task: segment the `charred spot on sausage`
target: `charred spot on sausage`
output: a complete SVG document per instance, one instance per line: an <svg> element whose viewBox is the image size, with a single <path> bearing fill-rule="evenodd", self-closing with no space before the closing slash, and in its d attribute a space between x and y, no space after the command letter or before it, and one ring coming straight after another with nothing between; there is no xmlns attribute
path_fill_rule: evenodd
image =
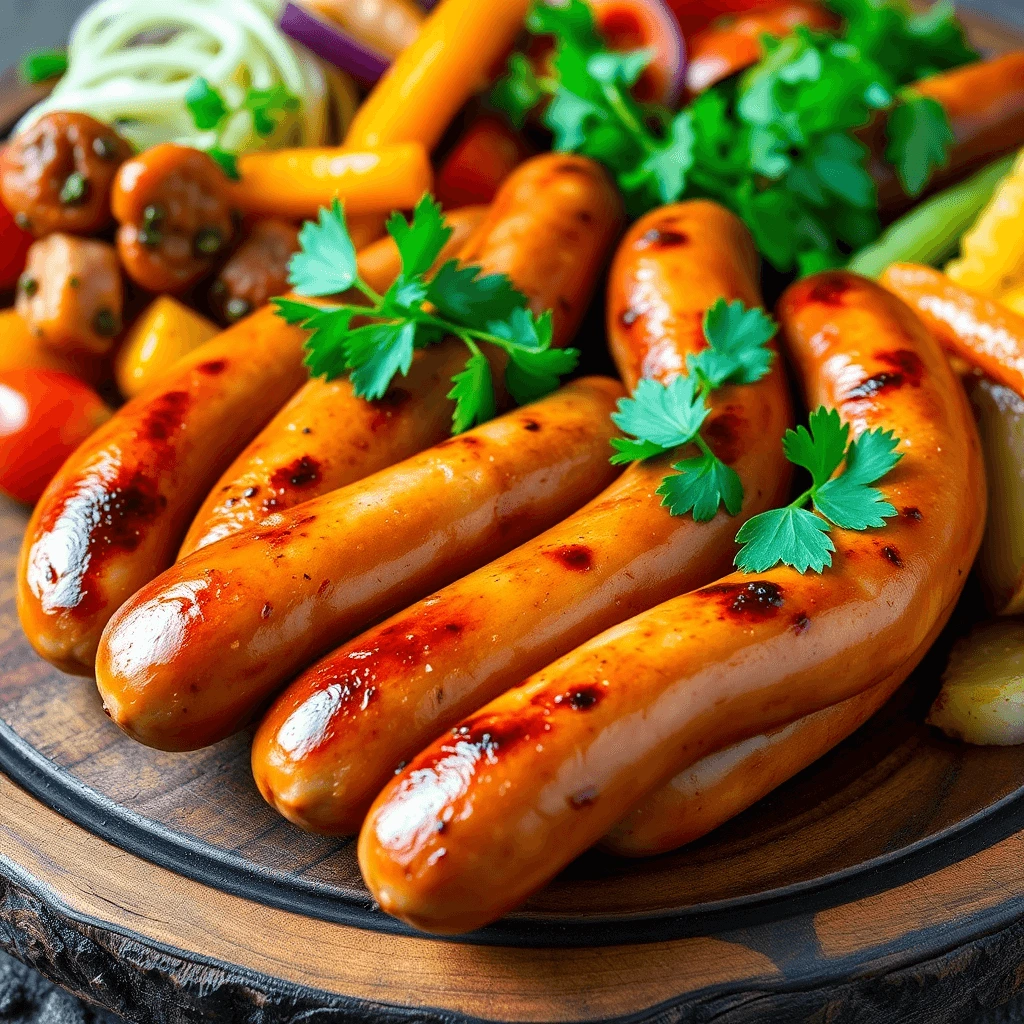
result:
<svg viewBox="0 0 1024 1024"><path fill-rule="evenodd" d="M544 555L570 571L579 572L589 572L593 566L593 551L585 545L576 544L562 546L552 550L545 551Z"/></svg>
<svg viewBox="0 0 1024 1024"><path fill-rule="evenodd" d="M753 581L746 584L724 584L708 587L696 593L700 595L721 600L724 612L723 618L727 615L736 619L754 622L764 621L775 616L785 603L781 588L777 585L766 581Z"/></svg>
<svg viewBox="0 0 1024 1024"><path fill-rule="evenodd" d="M892 564L897 568L903 568L904 564L900 553L896 547L891 545L888 545L882 548L882 555Z"/></svg>

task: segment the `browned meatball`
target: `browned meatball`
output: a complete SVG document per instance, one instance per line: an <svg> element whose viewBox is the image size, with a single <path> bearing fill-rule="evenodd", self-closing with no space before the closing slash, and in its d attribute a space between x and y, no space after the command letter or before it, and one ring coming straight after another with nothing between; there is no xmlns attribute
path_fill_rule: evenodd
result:
<svg viewBox="0 0 1024 1024"><path fill-rule="evenodd" d="M119 225L117 245L126 273L142 287L153 292L179 294L207 275L230 249L236 232L237 217L228 198L228 179L218 164L204 152L172 144L161 144L123 164L112 190L112 210Z"/></svg>
<svg viewBox="0 0 1024 1024"><path fill-rule="evenodd" d="M284 293L288 286L288 265L292 255L299 251L299 229L288 222L276 219L264 219L255 223L242 243L221 271L211 291L212 300L222 318L228 323L233 323L264 305L272 298Z"/></svg>
<svg viewBox="0 0 1024 1024"><path fill-rule="evenodd" d="M43 115L12 140L0 156L0 196L19 224L39 237L52 233L93 234L103 229L111 220L110 195L112 183L121 165L131 154L130 146L112 129L84 114L57 111Z"/></svg>
<svg viewBox="0 0 1024 1024"><path fill-rule="evenodd" d="M17 308L40 344L49 349L67 355L105 355L110 351L122 328L124 298L120 266L114 246L104 242L56 233L35 243L29 251L26 268L19 282Z"/></svg>

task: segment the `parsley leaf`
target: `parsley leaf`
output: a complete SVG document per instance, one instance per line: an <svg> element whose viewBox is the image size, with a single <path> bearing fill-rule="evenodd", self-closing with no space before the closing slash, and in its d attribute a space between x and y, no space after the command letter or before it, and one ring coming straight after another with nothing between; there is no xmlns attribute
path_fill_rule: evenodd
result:
<svg viewBox="0 0 1024 1024"><path fill-rule="evenodd" d="M453 388L447 397L457 403L453 421L453 433L461 433L476 425L487 421L496 415L496 404L491 367L487 358L479 351L472 354L467 362L465 370L453 377Z"/></svg>
<svg viewBox="0 0 1024 1024"><path fill-rule="evenodd" d="M190 85L185 95L185 104L189 111L197 128L202 131L216 130L228 116L228 108L221 94L204 77L198 77Z"/></svg>
<svg viewBox="0 0 1024 1024"><path fill-rule="evenodd" d="M411 224L398 212L393 213L387 223L387 231L395 239L402 261L403 275L408 278L425 274L435 262L452 235L453 229L447 225L440 205L427 193L415 207Z"/></svg>
<svg viewBox="0 0 1024 1024"><path fill-rule="evenodd" d="M229 179L236 181L240 180L240 175L238 167L238 159L237 155L224 150L218 147L212 147L206 152L221 168Z"/></svg>
<svg viewBox="0 0 1024 1024"><path fill-rule="evenodd" d="M748 384L758 381L768 373L774 357L771 349L767 345L777 333L777 327L773 320L759 308L748 308L739 300L729 303L720 298L705 316L704 331L709 347L698 354L687 359L692 374L696 369L715 389L727 383Z"/></svg>
<svg viewBox="0 0 1024 1024"><path fill-rule="evenodd" d="M318 222L305 222L299 236L300 251L291 258L289 265L290 282L296 294L314 297L328 296L344 292L354 284L358 277L358 270L355 250L348 232L344 210L339 200L335 199L330 210L322 208Z"/></svg>
<svg viewBox="0 0 1024 1024"><path fill-rule="evenodd" d="M281 122L288 114L296 112L300 107L300 100L286 88L281 82L270 89L249 88L242 106L252 114L254 130L262 138L267 138L274 134Z"/></svg>
<svg viewBox="0 0 1024 1024"><path fill-rule="evenodd" d="M934 170L948 166L951 151L956 140L946 111L936 100L908 91L889 115L887 126L888 145L885 158L894 166L904 191L910 196L915 197L922 193Z"/></svg>
<svg viewBox="0 0 1024 1024"><path fill-rule="evenodd" d="M698 522L710 521L717 513L720 505L724 504L729 515L734 516L741 511L744 494L742 483L737 473L711 453L704 453L700 456L674 464L673 468L678 473L666 477L657 490L674 517L692 511L694 520Z"/></svg>
<svg viewBox="0 0 1024 1024"><path fill-rule="evenodd" d="M803 508L787 507L766 512L752 518L742 526L735 539L743 546L734 563L742 571L749 573L762 573L781 563L791 566L801 573L805 573L810 569L819 574L832 563L833 542L828 535L829 527L826 521Z"/></svg>
<svg viewBox="0 0 1024 1024"><path fill-rule="evenodd" d="M770 369L774 354L767 346L777 331L774 322L760 309L747 309L740 300L729 304L722 298L705 315L704 332L709 347L687 359L689 373L665 385L649 379L640 380L632 398L620 400L612 421L631 438L613 439L613 465L645 460L692 442L700 453L673 465L674 474L667 476L658 490L672 515L683 515L691 511L696 522L710 521L723 503L729 515L737 515L742 507L743 489L739 476L716 456L699 433L710 412L709 397L714 390L729 383L752 384L764 377Z"/></svg>
<svg viewBox="0 0 1024 1024"><path fill-rule="evenodd" d="M320 306L292 298L274 299L277 312L286 322L308 330L306 363L312 374L331 380L348 373L357 396L373 401L385 395L397 375L408 375L416 350L453 336L464 341L470 353L463 371L455 375L450 397L455 403L453 431L457 433L495 416L497 406L491 364L481 345L502 349L507 357L506 382L509 393L519 403L534 401L556 389L562 376L575 369L580 354L575 349L553 349L553 319L550 311L536 317L505 274L484 275L479 267L459 267L455 261L447 261L430 281L426 277L452 233L436 201L427 195L417 204L410 222L396 212L386 225L399 250L403 271L382 296L360 277L356 256L341 204L336 199L330 209L321 209L318 221L305 224L299 236L300 250L289 263L290 283L298 296L323 297L355 290L366 301Z"/></svg>
<svg viewBox="0 0 1024 1024"><path fill-rule="evenodd" d="M709 412L697 378L691 374L676 378L666 386L650 379L641 379L631 399L620 399L613 421L623 432L667 450L690 442L699 431Z"/></svg>
<svg viewBox="0 0 1024 1024"><path fill-rule="evenodd" d="M897 515L896 510L872 484L887 474L902 457L896 450L899 443L892 432L879 429L865 432L848 445L850 426L841 422L837 411L820 408L810 415L810 431L802 426L787 432L782 445L789 461L810 471L811 487L786 508L773 510L751 518L738 532L736 539L742 546L734 564L745 572L763 572L782 562L803 573L810 569L819 572L831 565L835 547L829 535L830 523L840 528L859 531L884 527L886 519ZM804 507L809 501L818 514ZM835 475L844 462L844 472Z"/></svg>

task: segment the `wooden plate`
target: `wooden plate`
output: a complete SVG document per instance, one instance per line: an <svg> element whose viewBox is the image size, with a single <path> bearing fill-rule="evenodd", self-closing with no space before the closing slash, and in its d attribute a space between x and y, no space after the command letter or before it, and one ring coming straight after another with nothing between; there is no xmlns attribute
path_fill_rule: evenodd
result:
<svg viewBox="0 0 1024 1024"><path fill-rule="evenodd" d="M998 1005L1022 984L1024 888L1024 749L977 749L948 742L921 724L953 634L971 618L966 609L902 692L856 736L740 818L682 852L637 863L589 853L509 919L457 942L423 938L377 911L361 882L352 844L307 836L283 822L261 802L248 771L248 735L190 756L157 753L134 745L105 719L92 683L60 674L33 655L18 627L13 598L14 564L26 520L23 510L0 504L0 770L0 942L64 986L140 1021L529 1020L637 1020L796 1021L828 1010L828 1020L903 1021L911 1004L921 1020L958 1022L975 1005ZM973 26L982 45L1007 44L1009 35L978 19Z"/></svg>

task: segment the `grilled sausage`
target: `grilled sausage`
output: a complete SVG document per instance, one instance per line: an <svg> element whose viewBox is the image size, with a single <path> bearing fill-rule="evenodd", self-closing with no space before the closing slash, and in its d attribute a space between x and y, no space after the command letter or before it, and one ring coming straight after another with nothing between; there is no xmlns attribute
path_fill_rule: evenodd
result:
<svg viewBox="0 0 1024 1024"><path fill-rule="evenodd" d="M601 847L614 855L636 858L660 855L700 838L752 806L841 743L866 723L896 692L945 626L953 610L952 606L939 619L918 652L886 680L853 697L767 733L756 736L701 759L640 802L601 842Z"/></svg>
<svg viewBox="0 0 1024 1024"><path fill-rule="evenodd" d="M312 381L225 474L198 515L182 549L184 555L260 521L270 512L280 511L360 479L442 441L450 432L453 405L448 398L453 374L464 368L466 353L462 343L448 342L417 352L410 375L398 380L384 399L372 404L355 397L348 380ZM554 344L566 345L574 334L592 296L622 222L621 202L606 175L594 162L574 156L546 155L527 162L510 177L480 225L466 237L460 256L463 263L480 265L489 273L506 273L528 297L535 312L554 309ZM364 266L385 279L392 244L385 240L364 255ZM489 352L499 386L504 367L501 352Z"/></svg>
<svg viewBox="0 0 1024 1024"><path fill-rule="evenodd" d="M195 509L223 469L299 385L306 374L302 361L303 332L287 326L268 309L235 326L181 361L162 383L126 405L73 455L51 483L35 509L23 543L18 576L18 611L27 636L39 654L66 671L90 675L101 631L113 612L132 594L170 564Z"/></svg>
<svg viewBox="0 0 1024 1024"><path fill-rule="evenodd" d="M246 723L281 686L323 652L378 618L461 576L570 514L615 476L606 451L614 430L609 419L622 386L607 378L585 378L534 404L501 417L358 483L295 508L182 561L135 596L110 620L97 657L97 680L106 710L120 727L140 741L163 749L193 749L219 741Z"/></svg>
<svg viewBox="0 0 1024 1024"><path fill-rule="evenodd" d="M111 186L120 166L130 155L130 147L113 129L85 114L57 111L43 115L15 137L0 155L0 198L22 227L41 237L56 232L87 235L103 230L111 220Z"/></svg>
<svg viewBox="0 0 1024 1024"><path fill-rule="evenodd" d="M919 658L921 644L956 601L977 551L984 523L985 493L978 438L965 398L939 347L908 308L874 283L839 271L806 279L788 290L779 307L782 327L809 405L833 405L857 432L877 426L895 430L904 458L881 487L900 514L883 531L834 532L835 564L822 575L801 575L784 566L756 576L738 573L653 609L599 636L485 707L422 752L379 795L360 834L359 857L365 881L383 909L421 928L442 933L469 930L502 916L608 832L639 800L706 755L860 694Z"/></svg>
<svg viewBox="0 0 1024 1024"><path fill-rule="evenodd" d="M338 834L357 832L370 803L399 766L443 731L509 687L615 623L728 571L739 521L778 503L788 492L790 476L780 443L790 412L784 373L780 367L756 386L727 389L718 396L706 432L744 481L746 502L739 520L722 513L709 525L669 515L655 492L674 458L635 466L587 507L539 537L349 642L309 670L278 700L260 728L252 753L253 773L263 795L293 822L312 830ZM720 297L759 305L756 254L749 234L737 219L716 204L699 201L658 210L637 223L626 236L611 272L609 334L627 385L634 386L643 367L663 381L677 376L688 354L703 347L702 315Z"/></svg>
<svg viewBox="0 0 1024 1024"><path fill-rule="evenodd" d="M941 104L949 117L955 140L948 164L935 172L929 183L929 190L935 190L958 180L989 162L1024 145L1024 49L989 60L975 63L924 79L914 86L915 93L934 99ZM915 202L904 194L891 165L881 159L885 149L884 132L879 124L869 132L871 144L876 156L871 170L878 186L880 205L891 213Z"/></svg>
<svg viewBox="0 0 1024 1024"><path fill-rule="evenodd" d="M254 222L238 248L220 271L210 291L210 295L222 321L232 324L250 314L287 290L289 261L299 249L299 229L292 224L281 219L267 218Z"/></svg>

